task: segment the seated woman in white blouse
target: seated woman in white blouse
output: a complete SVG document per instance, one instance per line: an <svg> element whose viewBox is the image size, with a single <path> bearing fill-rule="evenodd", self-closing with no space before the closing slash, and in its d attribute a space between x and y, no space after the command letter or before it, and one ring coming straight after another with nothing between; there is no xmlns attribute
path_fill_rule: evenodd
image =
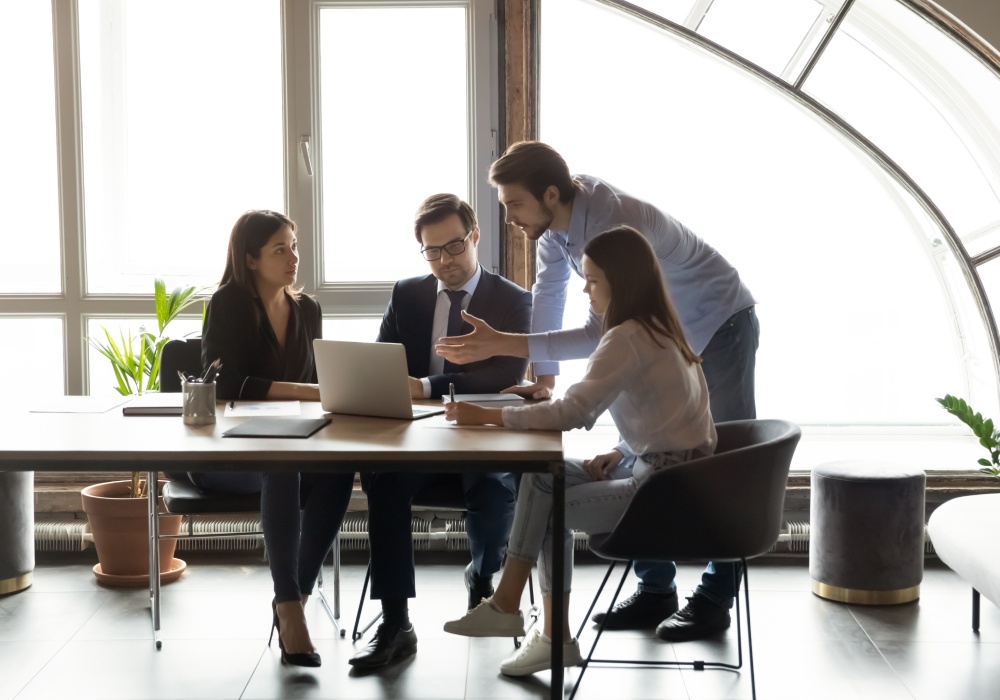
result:
<svg viewBox="0 0 1000 700"><path fill-rule="evenodd" d="M624 225L596 236L586 246L583 261L585 289L595 313L604 317L604 333L582 380L568 388L563 399L528 406L491 409L464 403L447 403L447 417L463 425L494 424L517 429L567 430L583 427L590 429L602 411L609 410L622 440L613 450L585 461L566 461L566 529L560 536L565 555L565 608L568 614L573 555L573 529L591 533L611 532L645 477L656 470L715 452L716 434L710 411L707 385L698 358L690 348L665 289L654 251L640 233ZM534 561L538 561L544 613L544 632L536 630L500 668L504 675L522 676L551 668L552 551L554 534L551 530L552 476L547 474L523 474L503 575L494 594L460 619L445 623L444 631L467 636L524 636L520 600ZM563 616L564 665L577 665L582 661L578 641L571 638L567 613Z"/></svg>

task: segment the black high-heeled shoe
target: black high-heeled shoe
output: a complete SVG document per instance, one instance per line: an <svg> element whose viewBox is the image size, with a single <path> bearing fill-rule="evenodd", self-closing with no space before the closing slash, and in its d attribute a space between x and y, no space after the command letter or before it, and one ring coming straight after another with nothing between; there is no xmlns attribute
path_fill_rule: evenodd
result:
<svg viewBox="0 0 1000 700"><path fill-rule="evenodd" d="M286 653L280 634L280 623L276 608L276 599L272 599L272 605L273 619L271 633L268 642L269 647L273 639L274 633L277 629L282 664L292 665L304 667L321 667L321 658L319 654L314 652Z"/></svg>

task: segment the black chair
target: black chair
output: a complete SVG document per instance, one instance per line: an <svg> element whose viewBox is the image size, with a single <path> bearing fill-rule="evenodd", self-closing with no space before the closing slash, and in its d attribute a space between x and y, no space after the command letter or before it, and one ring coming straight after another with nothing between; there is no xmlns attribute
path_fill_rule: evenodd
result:
<svg viewBox="0 0 1000 700"><path fill-rule="evenodd" d="M635 560L740 562L742 567L748 649L752 694L756 698L746 560L765 553L776 543L782 523L785 491L792 457L801 434L797 426L782 420L747 420L717 424L718 442L715 454L655 472L644 481L613 531L589 536L589 549L612 562L585 617L584 626L618 561L628 562L608 609L610 613ZM709 667L741 669L743 661L739 592L739 574L737 570L736 609L738 656L737 664L703 661L653 661L593 658L605 626L601 623L570 698L574 697L589 663L692 667L699 671Z"/></svg>
<svg viewBox="0 0 1000 700"><path fill-rule="evenodd" d="M163 488L162 497L166 514L185 516L186 532L176 535L175 539L191 539L229 537L248 538L263 538L263 531L195 533L194 526L198 516L213 516L235 513L260 513L260 494L235 494L201 490L187 478L186 473L168 474L172 478ZM190 374L201 374L201 338L189 338L181 340L171 340L164 346L160 366L160 390L164 392L178 392L182 389L178 371ZM332 606L325 593L321 571L317 584L319 599L341 637L346 637L346 630L340 626L340 547L338 538L332 547L334 580ZM151 596L155 597L156 610L159 606L159 581L154 585L151 580ZM150 547L158 549L159 543L150 539ZM175 536L161 535L159 539L167 539Z"/></svg>
<svg viewBox="0 0 1000 700"><path fill-rule="evenodd" d="M413 500L413 505L419 507L458 511L465 511L466 502L460 475L455 474L439 480L418 493ZM382 616L381 610L368 622L364 628L359 630L360 623L371 574L371 565L369 561L364 581L351 639L358 641ZM534 621L539 616L535 603L532 583L529 577L529 586L530 614ZM515 639L515 647L519 646L519 641Z"/></svg>

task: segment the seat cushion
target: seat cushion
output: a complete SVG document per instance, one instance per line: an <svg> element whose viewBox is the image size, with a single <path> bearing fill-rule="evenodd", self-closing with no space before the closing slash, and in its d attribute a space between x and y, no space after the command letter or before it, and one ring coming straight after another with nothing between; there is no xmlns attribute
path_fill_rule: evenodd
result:
<svg viewBox="0 0 1000 700"><path fill-rule="evenodd" d="M167 511L174 514L192 514L260 512L260 494L233 494L201 491L192 483L178 480L167 482L164 487L162 495L164 505Z"/></svg>
<svg viewBox="0 0 1000 700"><path fill-rule="evenodd" d="M994 604L1000 606L1000 548L997 543L997 534L1000 530L1000 493L957 497L944 503L932 513L928 523L928 529L934 548L940 559Z"/></svg>

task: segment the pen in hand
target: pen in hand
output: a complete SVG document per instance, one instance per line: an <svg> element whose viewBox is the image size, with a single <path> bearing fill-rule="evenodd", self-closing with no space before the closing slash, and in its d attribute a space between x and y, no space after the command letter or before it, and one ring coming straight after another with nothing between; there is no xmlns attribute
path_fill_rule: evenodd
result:
<svg viewBox="0 0 1000 700"><path fill-rule="evenodd" d="M455 402L455 390L454 383L450 383L449 388L450 402L453 403Z"/></svg>

